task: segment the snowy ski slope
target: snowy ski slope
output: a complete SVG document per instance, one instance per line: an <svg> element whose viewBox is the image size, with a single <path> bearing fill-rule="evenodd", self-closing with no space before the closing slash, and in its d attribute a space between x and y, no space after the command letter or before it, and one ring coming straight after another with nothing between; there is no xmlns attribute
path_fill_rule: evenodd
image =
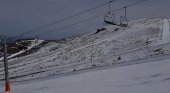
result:
<svg viewBox="0 0 170 93"><path fill-rule="evenodd" d="M156 61L152 61L147 63L141 64L132 65L128 66L124 66L107 69L94 71L83 73L73 75L57 78L55 78L47 80L35 80L31 82L25 82L21 84L13 84L11 85L12 91L9 93L169 93L170 89L169 87L170 83L170 74L169 70L170 66L170 59L164 59L166 60ZM0 87L0 93L6 93L3 91L4 87Z"/></svg>
<svg viewBox="0 0 170 93"><path fill-rule="evenodd" d="M141 63L152 62L147 64L161 64L162 60L166 66L165 70L168 71L170 51L170 23L169 19L143 19L130 22L128 27L125 28L111 25L105 26L106 30L96 34L93 32L85 34L72 38L68 38L64 40L56 42L50 42L39 50L38 52L22 57L9 60L9 67L10 81L14 84L24 83L25 86L30 86L30 90L26 93L43 93L41 90L46 89L46 86L48 91L44 93L54 93L55 87L48 87L53 86L63 87L53 81L63 82L64 78L73 79L78 76L78 81L75 80L75 84L72 88L78 87L81 83L80 81L83 79L82 83L86 83L87 78L83 78L83 76L79 75L73 76L73 78L69 77L65 77L60 79L49 80L41 82L26 84L23 82L29 82L31 80L36 81L58 77L67 75L89 71L94 70L100 68L106 68L134 64L138 64L136 68L132 66L119 67L111 69L109 69L114 71L107 72L110 70L103 70L103 73L96 76L101 77L105 71L110 74L109 78L111 84L107 92L107 88L102 90L102 86L100 83L99 85L98 89L93 92L93 87L89 88L92 90L81 92L82 93L113 93L111 87L115 90L112 84L112 80L116 82L118 78L116 79L111 79L110 77L123 77L122 81L120 81L120 85L124 86L129 84L131 80L135 77L131 71L131 68L135 68L135 70L134 74L137 75L140 73L144 74L144 77L152 74L147 74L147 69L153 71L152 68L147 68L149 67L145 64L141 65L137 63ZM94 78L88 77L92 81L87 82L88 86L94 79L94 86L98 86L97 79L95 82L95 76L92 75L101 71L89 72ZM0 62L0 79L3 80L4 78L3 64ZM119 71L116 72L115 69L127 69L123 74L118 75ZM73 81L68 81L63 84L64 88L68 88L69 91L69 85L66 84ZM16 85L16 93L20 93L22 90L17 89L18 87L22 87L22 85ZM158 65L152 67L156 69L155 74L160 71ZM80 93L79 88L76 88L79 90L73 90L68 93ZM152 92L151 87L146 90L151 92L145 92L148 93L161 93L153 91ZM54 82L51 86L49 84L39 87L37 86L45 83L49 83ZM124 93L126 92L118 88L117 93ZM148 79L142 77L143 82L146 81L146 85ZM58 93L66 93L68 92L63 90L57 89L62 91ZM139 81L134 81L134 86L136 83L140 86ZM85 86L80 86L80 89L87 88L86 84ZM131 88L124 88L132 92L128 93L133 93ZM108 84L109 80L108 82L105 78L99 83L105 82L105 79ZM124 76L125 72L130 74L126 77ZM3 82L0 80L0 86L3 86ZM38 85L33 89L32 85ZM159 67L164 70L163 65ZM119 86L118 81L115 86ZM140 71L143 67L144 72ZM116 76L112 75L111 73L115 73ZM124 83L122 83L126 80L130 80ZM154 61L159 60L158 63ZM157 88L160 85L156 85ZM166 62L163 61L164 58ZM139 90L143 88L139 88ZM86 74L81 75L87 75ZM138 89L135 90L138 91Z"/></svg>

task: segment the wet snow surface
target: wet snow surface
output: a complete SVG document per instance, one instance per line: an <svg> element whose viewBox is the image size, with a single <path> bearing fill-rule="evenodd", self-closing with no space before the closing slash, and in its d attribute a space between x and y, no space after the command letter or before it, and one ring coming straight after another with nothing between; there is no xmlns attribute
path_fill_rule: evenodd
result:
<svg viewBox="0 0 170 93"><path fill-rule="evenodd" d="M78 74L62 77L53 79L45 80L36 80L31 82L27 82L20 84L12 84L12 91L9 93L169 93L170 89L169 87L170 83L170 71L169 73L170 65L170 59L166 60L152 62L140 64L135 65L123 66L107 69L94 71ZM1 89L0 93L5 93L1 90L3 90L2 86Z"/></svg>
<svg viewBox="0 0 170 93"><path fill-rule="evenodd" d="M96 34L93 32L70 38L61 41L55 42L50 42L45 46L41 48L38 52L20 58L10 59L9 62L9 68L10 80L13 84L11 93L77 93L141 93L169 93L170 77L170 73L168 72L170 67L170 45L169 38L170 34L169 25L169 19L143 19L139 20L130 22L129 26L125 28L116 26L105 26L106 30L100 32ZM1 80L4 78L3 65L4 64L0 63L0 87L3 86L4 81ZM1 87L0 89L1 93L4 89Z"/></svg>

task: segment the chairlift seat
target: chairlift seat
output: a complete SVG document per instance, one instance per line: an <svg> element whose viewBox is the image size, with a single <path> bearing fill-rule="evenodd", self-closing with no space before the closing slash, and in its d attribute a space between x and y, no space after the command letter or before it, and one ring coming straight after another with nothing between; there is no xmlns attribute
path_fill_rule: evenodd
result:
<svg viewBox="0 0 170 93"><path fill-rule="evenodd" d="M114 23L115 18L115 14L114 14L110 12L109 12L105 14L104 21L106 24L116 25L116 23Z"/></svg>
<svg viewBox="0 0 170 93"><path fill-rule="evenodd" d="M124 16L120 16L120 26L123 27L127 27L128 25L128 21L127 17Z"/></svg>

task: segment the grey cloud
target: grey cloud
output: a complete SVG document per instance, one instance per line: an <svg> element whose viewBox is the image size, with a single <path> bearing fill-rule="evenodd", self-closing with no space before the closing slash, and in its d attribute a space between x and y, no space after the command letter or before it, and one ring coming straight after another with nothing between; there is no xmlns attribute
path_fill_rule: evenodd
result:
<svg viewBox="0 0 170 93"><path fill-rule="evenodd" d="M32 29L40 26L55 21L53 20L58 20L69 16L87 9L96 6L105 2L109 0L1 0L0 3L0 34L4 34L10 36L28 31ZM132 7L128 8L128 16L130 20L138 19L140 18L163 17L161 16L169 17L170 15L169 9L170 1L168 0L149 0L146 2L144 2L139 5ZM86 23L81 24L61 31L57 31L52 34L47 35L42 37L44 38L49 39L59 38L79 33L82 33L92 31L96 29L97 27L101 27L103 24L103 17L100 17L93 21L93 20ZM90 12L87 14L82 15L62 23L46 28L34 33L29 35L30 36L31 36L42 33L45 31L51 30L60 27L76 22L80 20L85 19L98 14L105 12L107 8L107 6L98 9ZM137 1L139 0L119 0L113 4L112 5L112 9L116 9L127 4L129 4ZM116 12L117 18L124 13L121 10L120 12Z"/></svg>

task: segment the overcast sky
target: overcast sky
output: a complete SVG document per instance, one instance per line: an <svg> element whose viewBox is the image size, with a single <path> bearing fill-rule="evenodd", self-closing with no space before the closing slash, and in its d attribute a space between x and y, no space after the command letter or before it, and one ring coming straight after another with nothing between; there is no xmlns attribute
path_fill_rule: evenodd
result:
<svg viewBox="0 0 170 93"><path fill-rule="evenodd" d="M0 35L11 36L26 32L33 29L41 26L61 19L75 14L93 7L107 2L109 0L0 0ZM147 1L135 6L131 7L130 7L126 10L128 11L127 15L130 20L132 20L144 18L153 18L166 17L170 17L170 0L147 0ZM59 30L52 33L41 36L41 38L48 39L56 39L61 38L75 34L79 34L81 33L93 31L103 26L103 16L102 16L98 18L69 28L63 30ZM66 21L60 23L37 31L31 34L29 34L23 37L28 37L37 35L53 29L55 29L84 19L89 18L98 14L103 13L107 11L108 6L104 6L97 9ZM121 7L128 4L136 2L141 0L117 0L117 1L113 3L111 7L112 9L113 10ZM123 15L123 10L120 11L115 13L118 20L119 15Z"/></svg>

